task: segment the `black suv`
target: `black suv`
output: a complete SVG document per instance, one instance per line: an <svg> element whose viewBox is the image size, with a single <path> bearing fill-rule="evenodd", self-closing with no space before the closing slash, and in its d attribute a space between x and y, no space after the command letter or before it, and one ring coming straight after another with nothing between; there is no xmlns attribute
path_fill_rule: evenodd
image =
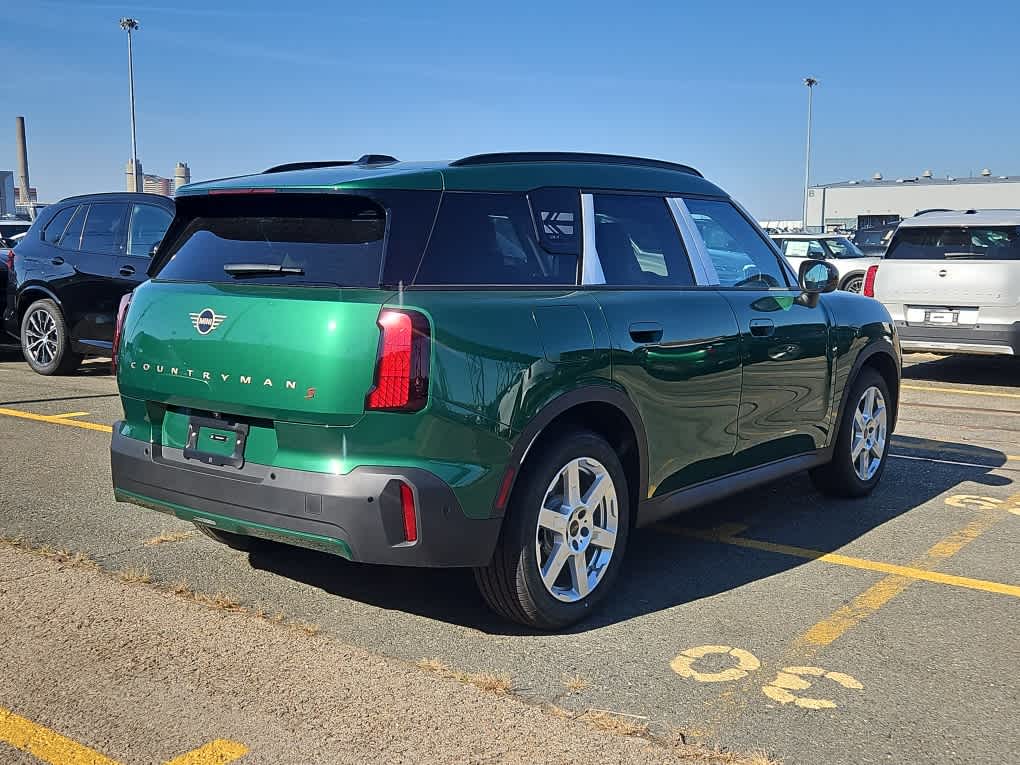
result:
<svg viewBox="0 0 1020 765"><path fill-rule="evenodd" d="M7 298L3 313L5 330L20 339L25 359L36 372L47 375L72 373L85 355L110 355L120 298L145 280L150 258L174 216L174 201L167 197L141 193L108 193L72 197L46 207L17 248L7 252Z"/></svg>

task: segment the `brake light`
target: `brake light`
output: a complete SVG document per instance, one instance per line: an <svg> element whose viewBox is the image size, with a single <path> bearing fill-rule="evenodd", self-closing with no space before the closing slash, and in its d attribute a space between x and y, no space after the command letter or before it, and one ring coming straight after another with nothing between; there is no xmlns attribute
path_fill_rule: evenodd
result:
<svg viewBox="0 0 1020 765"><path fill-rule="evenodd" d="M127 293L121 297L118 309L113 340L111 370L115 377L117 373L120 345L123 327L132 297L132 293Z"/></svg>
<svg viewBox="0 0 1020 765"><path fill-rule="evenodd" d="M866 273L862 291L864 296L875 298L875 294L874 289L877 272L879 266L876 264L869 267Z"/></svg>
<svg viewBox="0 0 1020 765"><path fill-rule="evenodd" d="M365 408L371 410L411 412L421 410L427 404L431 345L429 322L422 314L412 311L384 309L379 315L378 324L381 330L374 385L366 397Z"/></svg>
<svg viewBox="0 0 1020 765"><path fill-rule="evenodd" d="M416 510L413 492L410 486L404 483L400 483L400 490L401 504L403 519L405 541L414 543L417 539L417 527Z"/></svg>

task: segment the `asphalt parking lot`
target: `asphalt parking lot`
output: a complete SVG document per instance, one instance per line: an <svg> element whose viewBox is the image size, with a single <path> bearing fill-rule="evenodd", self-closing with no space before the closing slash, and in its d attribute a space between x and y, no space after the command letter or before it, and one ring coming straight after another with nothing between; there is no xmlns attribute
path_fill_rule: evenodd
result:
<svg viewBox="0 0 1020 765"><path fill-rule="evenodd" d="M1012 761L1020 745L1016 722L1020 688L1014 664L1020 650L1020 363L1010 359L907 356L901 413L885 478L873 497L858 501L825 500L803 476L688 513L633 535L626 569L613 602L593 620L559 636L524 632L489 615L467 571L360 567L323 554L268 545L248 555L216 545L175 519L112 501L108 456L109 425L121 414L115 384L104 362L90 362L75 377L43 378L32 373L16 353L0 351L0 537L83 553L111 572L142 571L157 584L185 581L195 592L226 593L234 602L321 630L356 649L412 662L433 658L452 671L506 675L515 695L570 710L612 710L659 727L675 726L691 741L717 742L744 751L761 747L785 763L987 763ZM29 703L29 688L8 675L0 686L0 711ZM257 744L211 720L209 737L243 741L257 762ZM14 617L0 600L0 636ZM97 709L103 709L104 687L96 686ZM125 745L110 737L111 757ZM87 618L80 629L82 642L90 639ZM164 532L172 541L146 545ZM7 579L5 601L17 590ZM296 631L292 640L314 639Z"/></svg>

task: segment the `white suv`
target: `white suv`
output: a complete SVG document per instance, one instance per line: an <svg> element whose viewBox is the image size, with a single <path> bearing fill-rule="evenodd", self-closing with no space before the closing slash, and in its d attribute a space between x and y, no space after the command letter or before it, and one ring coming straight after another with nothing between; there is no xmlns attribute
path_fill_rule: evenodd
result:
<svg viewBox="0 0 1020 765"><path fill-rule="evenodd" d="M881 258L877 256L867 256L845 236L836 234L774 234L770 236L796 271L806 259L826 260L835 266L840 275L838 289L857 293L861 292L865 275L869 266L881 262Z"/></svg>
<svg viewBox="0 0 1020 765"><path fill-rule="evenodd" d="M933 212L901 222L880 265L869 268L863 292L885 304L896 324L903 350L941 353L1020 355L1020 210L969 210L965 212Z"/></svg>

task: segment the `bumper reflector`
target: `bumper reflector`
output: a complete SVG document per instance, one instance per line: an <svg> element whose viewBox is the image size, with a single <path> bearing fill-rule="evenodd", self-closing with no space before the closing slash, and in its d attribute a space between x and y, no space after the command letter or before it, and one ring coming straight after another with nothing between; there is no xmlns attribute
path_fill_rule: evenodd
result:
<svg viewBox="0 0 1020 765"><path fill-rule="evenodd" d="M417 539L417 525L416 510L413 492L410 486L405 483L400 483L400 494L404 528L404 534L406 542L415 542Z"/></svg>

